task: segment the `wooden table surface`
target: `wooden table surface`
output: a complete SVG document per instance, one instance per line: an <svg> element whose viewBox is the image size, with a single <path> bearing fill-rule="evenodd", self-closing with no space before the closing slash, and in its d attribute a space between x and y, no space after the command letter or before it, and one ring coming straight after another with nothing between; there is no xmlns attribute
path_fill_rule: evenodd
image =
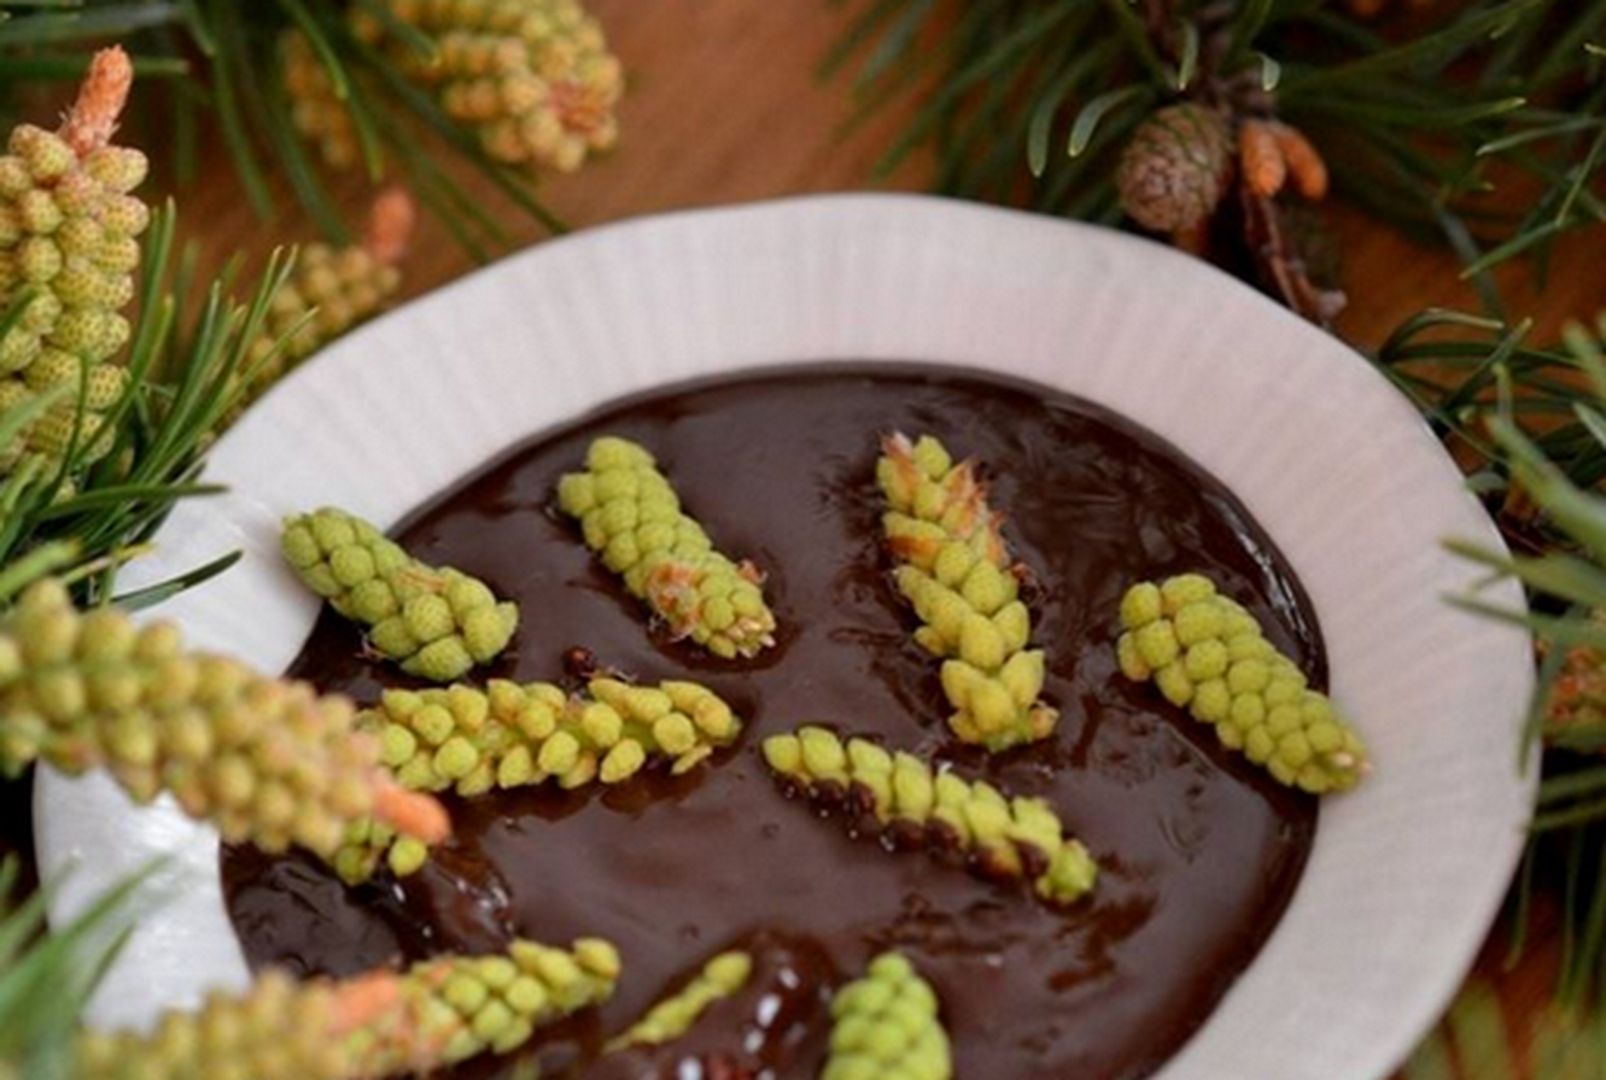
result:
<svg viewBox="0 0 1606 1080"><path fill-rule="evenodd" d="M817 63L844 23L844 12L820 0L591 0L629 74L632 90L622 109L623 142L616 153L546 187L547 200L566 220L580 227L653 212L813 192L865 189L921 190L929 163L916 157L886 185L871 181L871 165L900 121L898 113L880 117L844 138L840 130L851 109L843 83L821 85L815 77ZM1402 318L1428 305L1473 305L1452 258L1440 251L1415 246L1341 206L1332 210L1345 257L1345 284L1352 301L1338 329L1361 348L1375 345ZM309 237L308 225L290 212L266 226L247 209L221 167L201 187L179 193L182 221L211 257ZM1606 308L1606 276L1599 272L1597 231L1592 261L1590 242L1577 237L1562 246L1545 289L1537 289L1522 269L1506 275L1514 314L1534 316L1537 336L1549 335L1563 320ZM1503 941L1492 941L1478 970L1496 981L1518 1039L1547 998L1557 950L1553 919L1536 935L1525 960L1510 973L1502 971ZM471 264L436 225L425 222L406 269L409 296L429 290L469 269ZM534 241L540 232L521 226L520 235Z"/></svg>

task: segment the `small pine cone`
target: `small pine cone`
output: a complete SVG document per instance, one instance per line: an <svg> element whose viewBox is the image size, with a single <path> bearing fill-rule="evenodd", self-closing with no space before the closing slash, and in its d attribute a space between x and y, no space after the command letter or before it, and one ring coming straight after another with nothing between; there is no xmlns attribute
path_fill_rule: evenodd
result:
<svg viewBox="0 0 1606 1080"><path fill-rule="evenodd" d="M591 153L612 148L618 137L615 109L623 93L622 67L608 51L600 26L575 0L484 0L462 4L419 3L414 0L386 0L391 14L433 38L437 47L434 59L425 61L399 42L392 50L399 64L417 81L434 89L448 115L474 128L487 154L508 164L569 171L579 168ZM383 33L376 21L364 19L362 31L372 37Z"/></svg>
<svg viewBox="0 0 1606 1080"><path fill-rule="evenodd" d="M488 791L554 782L567 790L594 782L611 785L625 781L656 760L668 761L674 776L690 771L720 747L731 745L741 730L740 721L718 696L696 683L667 680L654 689L599 676L590 680L588 696L569 696L554 684L492 680L485 691L457 683L446 689L386 690L378 706L359 715L358 726L380 739L383 762L406 789L424 792L451 791L468 798ZM426 848L381 825L354 827L333 863L350 884L368 879L382 857L398 877L416 871L426 858Z"/></svg>
<svg viewBox="0 0 1606 1080"><path fill-rule="evenodd" d="M677 639L688 637L720 658L751 657L774 643L775 618L765 602L757 571L748 563L738 564L716 550L700 524L682 510L677 496L645 447L621 438L603 437L590 444L584 472L565 475L557 486L558 505L564 513L579 520L586 543L610 570L621 575L629 591L644 601Z"/></svg>
<svg viewBox="0 0 1606 1080"><path fill-rule="evenodd" d="M655 1003L636 1023L609 1042L607 1049L610 1053L630 1046L663 1044L679 1038L687 1032L710 1005L741 990L753 972L753 956L745 951L735 950L722 953L712 958L683 986L673 994Z"/></svg>
<svg viewBox="0 0 1606 1080"><path fill-rule="evenodd" d="M944 660L940 676L945 694L955 709L948 722L957 737L995 751L1047 737L1057 722L1057 711L1039 700L1045 677L1044 653L1027 648L1031 631L1030 613L1018 595L1018 581L1000 530L1000 515L992 510L969 462L955 463L940 441L925 435L914 443L900 433L886 438L877 467L878 483L891 509L882 518L888 548L900 563L894 581L923 623L914 640Z"/></svg>
<svg viewBox="0 0 1606 1080"><path fill-rule="evenodd" d="M354 709L344 697L318 697L308 684L268 679L229 659L184 651L176 628L163 622L136 628L126 615L109 607L80 615L62 586L50 580L30 587L0 625L0 769L13 776L37 757L72 775L103 767L140 803L167 791L189 815L212 822L229 842L250 842L273 853L296 843L324 857L333 856L349 824L375 816L428 843L442 840L447 830L444 812L432 798L401 791L380 765L378 741L353 729Z"/></svg>
<svg viewBox="0 0 1606 1080"><path fill-rule="evenodd" d="M23 399L64 384L70 388L61 403L32 423L22 435L20 449L8 448L2 464L9 469L26 455L36 455L54 469L74 446L81 465L97 460L111 448L111 437L96 438L104 412L122 396L123 370L108 364L130 337L130 325L120 311L132 300L139 250L137 238L149 222L148 208L129 193L144 181L148 161L138 150L109 145L132 78L131 62L119 48L96 53L78 98L57 134L28 124L15 127L0 158L0 311L11 307L27 289L34 293L17 322L0 339L0 372L9 398Z"/></svg>
<svg viewBox="0 0 1606 1080"><path fill-rule="evenodd" d="M832 999L833 1024L828 1061L820 1074L821 1080L949 1080L953 1073L949 1040L938 1015L938 1000L933 989L901 954L894 951L881 954L871 962L865 976L844 986Z"/></svg>
<svg viewBox="0 0 1606 1080"><path fill-rule="evenodd" d="M1224 195L1232 168L1232 139L1225 119L1216 109L1185 103L1159 109L1138 127L1123 153L1117 171L1117 186L1123 208L1138 224L1151 231L1175 233L1196 230L1210 218Z"/></svg>
<svg viewBox="0 0 1606 1080"><path fill-rule="evenodd" d="M400 261L413 228L414 210L410 198L398 188L383 192L372 208L368 230L362 243L337 249L323 243L313 243L300 250L289 278L272 299L262 331L248 347L241 370L234 373L233 404L222 426L234 423L245 409L289 372L332 341L382 312L399 290L401 283Z"/></svg>
<svg viewBox="0 0 1606 1080"><path fill-rule="evenodd" d="M984 781L967 781L905 752L890 752L866 738L843 739L823 728L806 725L794 734L772 736L762 743L766 763L781 777L821 803L843 802L850 810L870 813L893 839L916 841L967 854L976 872L991 878L1031 878L1036 895L1053 904L1070 904L1094 887L1098 867L1079 840L1065 838L1062 822L1043 799L1005 795Z"/></svg>
<svg viewBox="0 0 1606 1080"><path fill-rule="evenodd" d="M1120 615L1124 631L1116 643L1121 672L1134 681L1152 680L1171 704L1188 708L1193 718L1213 725L1222 745L1244 752L1251 761L1267 768L1278 781L1316 794L1351 789L1367 769L1366 749L1358 734L1338 715L1327 696L1310 689L1300 669L1266 640L1258 623L1240 604L1220 594L1208 577L1187 573L1159 583L1142 582L1131 587L1122 600Z"/></svg>
<svg viewBox="0 0 1606 1080"><path fill-rule="evenodd" d="M488 663L506 648L518 624L518 607L512 602L499 602L486 584L452 568L432 568L414 559L370 524L342 510L328 507L286 520L281 539L281 550L302 581L341 614L367 628L368 643L409 673L436 682L451 682L477 664Z"/></svg>
<svg viewBox="0 0 1606 1080"><path fill-rule="evenodd" d="M342 170L353 168L359 163L361 152L355 124L345 103L341 101L327 71L302 33L292 28L280 36L280 70L284 88L291 105L292 122L299 133L316 147L323 161L332 168Z"/></svg>
<svg viewBox="0 0 1606 1080"><path fill-rule="evenodd" d="M299 984L278 971L265 974L243 995L213 993L197 1012L174 1011L165 1014L151 1034L85 1032L76 1040L73 1076L81 1080L211 1080L228 1076L259 1080L366 1080L403 1073L428 1073L486 1052L506 1054L525 1043L537 1028L610 998L620 973L619 957L612 945L597 939L580 939L567 951L524 940L514 942L505 954L480 957L445 957L420 963L400 974L380 972L341 981L319 979Z"/></svg>

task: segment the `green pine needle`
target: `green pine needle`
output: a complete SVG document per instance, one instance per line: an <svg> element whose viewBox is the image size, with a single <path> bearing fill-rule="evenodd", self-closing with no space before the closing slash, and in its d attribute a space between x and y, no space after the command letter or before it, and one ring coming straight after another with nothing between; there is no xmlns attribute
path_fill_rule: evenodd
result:
<svg viewBox="0 0 1606 1080"><path fill-rule="evenodd" d="M1606 763L1600 756L1606 749L1606 496L1599 487L1606 478L1606 363L1599 329L1569 326L1558 345L1537 350L1522 343L1528 331L1478 317L1430 311L1410 320L1386 342L1378 361L1389 371L1417 361L1455 362L1448 379L1434 388L1440 415L1489 433L1508 489L1519 490L1536 508L1542 554L1509 556L1452 539L1451 550L1501 576L1520 580L1529 594L1531 611L1519 612L1493 606L1473 595L1454 598L1465 609L1529 628L1546 653L1527 729L1529 740L1548 744L1527 865L1560 867L1564 925L1560 999L1574 1007L1599 1000L1606 991ZM1553 1056L1561 1070L1580 1060L1559 1035L1535 1057ZM1462 1055L1490 1053L1488 1046L1468 1047L1474 1033L1486 1038L1489 1025L1479 1022L1456 1035ZM1564 695L1557 681L1565 665L1572 675ZM1424 1049L1420 1069L1431 1069L1436 1052ZM1524 872L1522 897L1533 888L1532 874ZM1558 427L1544 418L1573 417ZM1579 1075L1538 1071L1536 1077ZM1447 329L1461 335L1447 340L1438 336ZM1571 377L1535 377L1551 370Z"/></svg>
<svg viewBox="0 0 1606 1080"><path fill-rule="evenodd" d="M1277 113L1312 136L1324 151L1338 188L1363 207L1423 238L1445 240L1471 261L1468 272L1492 307L1500 304L1486 271L1517 256L1542 261L1559 235L1606 216L1596 183L1606 170L1606 138L1580 140L1603 129L1606 92L1578 95L1578 85L1598 85L1600 63L1587 46L1599 27L1606 0L1571 6L1564 0L1506 0L1441 8L1416 36L1387 34L1335 4L1233 0L1225 4L1144 5L1122 0L1072 0L1048 5L1005 0L861 0L855 17L821 67L827 77L852 67L850 79L864 110L879 108L916 86L931 86L906 128L892 139L874 171L884 176L922 145L935 149L937 190L966 197L1025 204L1044 212L1101 218L1116 211L1110 182L1124 139L1095 138L1105 114L1141 105L1149 112L1178 97L1216 105L1248 82L1260 86ZM1545 189L1530 211L1492 220L1483 201L1492 160L1532 174ZM1058 133L1069 153L1056 157L1049 148Z"/></svg>
<svg viewBox="0 0 1606 1080"><path fill-rule="evenodd" d="M132 105L151 111L153 123L174 130L175 174L193 178L196 128L208 124L221 135L233 170L253 210L265 220L274 219L287 195L305 209L328 239L339 244L349 240L322 166L315 163L293 127L280 84L278 38L292 27L306 39L351 116L368 178L377 183L393 170L417 182L419 158L435 156L461 168L428 168L427 191L418 192L423 207L440 217L476 258L484 259L510 241L505 230L485 230L483 199L457 178L462 171L476 174L501 193L509 207L553 233L565 232L564 222L535 194L529 179L496 162L397 67L396 57L356 39L349 24L347 0L73 0L69 2L8 3L0 12L0 122L17 119L2 106L39 79L74 80L84 71L90 50L116 40L131 50L138 74L164 77L143 84ZM378 0L355 0L356 5L380 23L415 56L430 57L435 47L428 37L400 20ZM275 183L276 170L288 183Z"/></svg>
<svg viewBox="0 0 1606 1080"><path fill-rule="evenodd" d="M14 857L0 865L0 1018L0 1073L35 1080L70 1080L73 1042L82 1010L137 918L152 902L149 885L160 864L152 864L105 893L67 925L46 929L45 910L57 884L53 881L20 902L16 894L17 869Z"/></svg>
<svg viewBox="0 0 1606 1080"><path fill-rule="evenodd" d="M262 334L269 305L291 269L290 255L275 255L245 301L232 300L221 281L211 288L201 309L190 322L179 317L183 305L173 291L184 275L171 264L175 215L171 206L157 212L146 238L139 318L126 362L130 376L128 389L106 414L106 426L116 433L113 451L92 467L84 463L85 449L70 450L59 472L19 467L0 485L0 602L43 573L61 573L77 581L88 602L111 596L117 568L151 538L176 502L220 491L201 479L203 455L221 419L233 407L239 383L233 377L254 340ZM15 432L57 399L41 394L0 415L0 437ZM221 571L228 563L219 562L145 591L144 599L163 597ZM68 477L75 479L78 492L63 498L61 486Z"/></svg>

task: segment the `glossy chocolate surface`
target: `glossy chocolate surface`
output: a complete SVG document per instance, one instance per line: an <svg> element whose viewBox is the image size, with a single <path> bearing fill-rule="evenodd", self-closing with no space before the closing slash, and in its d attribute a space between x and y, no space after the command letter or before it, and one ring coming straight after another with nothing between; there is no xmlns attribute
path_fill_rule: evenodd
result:
<svg viewBox="0 0 1606 1080"><path fill-rule="evenodd" d="M1317 806L1216 745L1213 734L1116 671L1113 646L1118 598L1131 580L1201 569L1247 605L1319 685L1326 681L1320 641L1310 606L1278 552L1228 491L1164 442L1099 409L1038 388L934 368L808 367L680 388L623 403L532 442L414 515L397 534L417 557L476 573L523 608L514 648L483 676L559 680L575 646L639 680L686 676L707 682L749 721L740 745L688 777L649 776L608 791L517 790L450 804L458 831L452 847L416 878L347 890L313 861L239 850L224 854L229 907L253 963L341 973L448 948L491 949L509 931L556 942L600 934L619 945L627 973L609 1005L546 1032L531 1051L552 1074L595 1077L815 1076L829 1035L825 994L883 948L901 948L938 989L960 1078L1141 1077L1156 1069L1204 1020L1273 929L1296 883L1313 838ZM977 459L1015 554L1030 572L1026 595L1050 670L1045 694L1063 713L1052 740L990 759L947 738L936 663L909 639L913 618L892 587L878 538L877 435L894 430L939 435L956 454ZM780 791L755 749L762 735L817 721L943 757L1014 792L1046 796L1102 867L1096 892L1070 909L1051 910L1019 887L986 883L929 854L893 852ZM579 466L590 438L609 432L644 442L723 551L761 566L780 625L779 644L751 663L723 663L666 638L550 506L557 477ZM715 951L752 940L759 972L745 993L714 1008L683 1043L598 1061L596 1049ZM326 611L293 673L365 701L406 678L362 657L358 632ZM509 1063L475 1062L457 1075L493 1076Z"/></svg>

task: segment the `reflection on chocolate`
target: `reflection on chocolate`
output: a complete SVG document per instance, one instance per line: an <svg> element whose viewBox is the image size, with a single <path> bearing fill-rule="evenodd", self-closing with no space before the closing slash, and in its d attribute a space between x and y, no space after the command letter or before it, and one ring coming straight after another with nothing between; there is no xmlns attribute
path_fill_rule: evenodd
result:
<svg viewBox="0 0 1606 1080"><path fill-rule="evenodd" d="M616 1076L618 1064L592 1064L599 1047L720 947L766 931L792 951L806 980L848 979L886 947L901 948L939 991L960 1078L1137 1077L1153 1071L1198 1027L1270 933L1294 888L1314 835L1317 805L1215 746L1212 733L1117 674L1113 650L1119 595L1132 580L1202 569L1244 602L1319 685L1325 680L1319 637L1307 602L1278 553L1228 492L1165 443L1098 409L1034 387L933 369L831 366L697 385L628 402L530 444L413 517L398 534L416 556L480 575L524 612L515 644L485 675L555 680L592 661L642 679L688 677L705 681L750 721L741 743L688 777L653 775L604 792L523 790L452 802L457 845L422 887L381 882L349 892L313 863L232 850L223 857L230 908L252 963L289 962L299 971L345 972L445 947L482 948L503 929L560 943L590 933L616 942L626 965L618 995L601 1010L545 1033L531 1051L551 1075ZM908 639L913 619L888 581L889 563L877 546L876 436L893 429L938 434L955 452L979 459L1013 550L1031 571L1027 597L1050 668L1046 696L1063 714L1053 739L991 759L947 740L936 664ZM1095 893L1065 912L1036 903L1022 889L989 885L941 861L849 836L774 784L756 750L761 736L817 721L943 757L1016 792L1045 796L1101 863ZM646 627L640 608L549 507L554 483L604 431L647 444L722 549L761 565L780 624L779 645L747 665L721 662ZM364 658L354 627L328 615L317 624L294 673L365 700L405 678ZM756 1003L741 995L713 1008L685 1042L648 1064L700 1062L703 1076L746 1075L716 1051L740 1048ZM760 1076L813 1077L823 1056L828 1020L815 1008L784 1059L761 1063ZM475 1062L456 1076L506 1075L510 1063ZM464 881L506 891L487 905Z"/></svg>

